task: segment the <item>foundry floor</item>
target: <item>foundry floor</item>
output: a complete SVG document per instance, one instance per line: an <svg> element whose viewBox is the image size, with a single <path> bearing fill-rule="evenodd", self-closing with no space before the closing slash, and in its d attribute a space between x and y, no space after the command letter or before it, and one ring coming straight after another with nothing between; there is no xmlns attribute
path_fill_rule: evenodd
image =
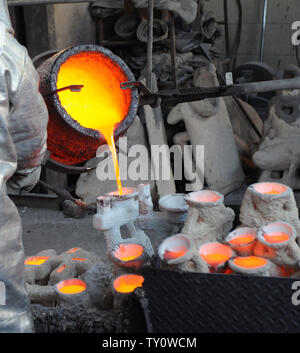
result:
<svg viewBox="0 0 300 353"><path fill-rule="evenodd" d="M92 215L85 215L85 217L77 219L65 217L62 211L57 210L41 209L25 207L17 207L22 220L23 234L23 243L26 256L35 255L42 250L53 249L59 254L73 247L80 247L88 251L92 251L101 257L106 255L106 245L103 233L94 229L92 225ZM151 242L155 250L163 239L151 236Z"/></svg>

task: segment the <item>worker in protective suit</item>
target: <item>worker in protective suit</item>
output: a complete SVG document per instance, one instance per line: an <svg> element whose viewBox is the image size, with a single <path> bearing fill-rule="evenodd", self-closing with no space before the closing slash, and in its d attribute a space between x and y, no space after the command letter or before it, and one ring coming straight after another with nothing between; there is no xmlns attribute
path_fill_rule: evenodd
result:
<svg viewBox="0 0 300 353"><path fill-rule="evenodd" d="M29 302L25 287L24 274L24 252L22 242L22 232L20 218L16 207L7 194L9 189L30 190L39 180L41 163L46 149L46 131L48 115L44 101L38 90L38 76L25 48L20 45L14 38L7 7L6 0L0 0L0 332L14 332L19 333L32 332L32 325L29 307Z"/></svg>

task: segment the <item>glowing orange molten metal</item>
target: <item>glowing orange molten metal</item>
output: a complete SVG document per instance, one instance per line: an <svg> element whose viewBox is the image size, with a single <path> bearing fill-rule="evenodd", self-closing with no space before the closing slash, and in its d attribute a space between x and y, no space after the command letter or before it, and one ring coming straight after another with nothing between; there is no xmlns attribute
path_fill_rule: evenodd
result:
<svg viewBox="0 0 300 353"><path fill-rule="evenodd" d="M131 274L129 275L123 275L115 279L113 286L116 291L122 293L128 293L133 292L136 288L141 287L144 281L144 277L137 275Z"/></svg>
<svg viewBox="0 0 300 353"><path fill-rule="evenodd" d="M132 189L134 188L129 188L123 187L122 190L122 195L128 195L136 191L137 190ZM110 195L120 195L119 190L115 191L108 193Z"/></svg>
<svg viewBox="0 0 300 353"><path fill-rule="evenodd" d="M264 238L267 242L272 243L279 243L284 242L288 240L289 240L289 235L283 232L275 232L277 233L266 234L265 233Z"/></svg>
<svg viewBox="0 0 300 353"><path fill-rule="evenodd" d="M179 249L179 248L175 251L170 251L166 249L163 256L164 256L165 259L168 260L179 258L185 255L188 249L184 247L181 248L183 249Z"/></svg>
<svg viewBox="0 0 300 353"><path fill-rule="evenodd" d="M79 84L84 86L81 91L75 93L68 90L60 91L58 94L61 104L72 118L78 122L81 126L99 131L104 137L110 148L114 164L119 193L122 194L122 189L121 180L114 139L114 131L118 125L126 116L129 110L131 101L130 90L121 90L120 83L127 81L127 77L120 67L111 59L107 56L98 52L82 52L68 58L61 66L57 79L57 89L74 84Z"/></svg>
<svg viewBox="0 0 300 353"><path fill-rule="evenodd" d="M56 272L59 273L63 271L67 266L68 265L63 265L59 267Z"/></svg>
<svg viewBox="0 0 300 353"><path fill-rule="evenodd" d="M141 256L143 252L143 248L141 245L137 244L120 244L118 248L114 253L114 256L120 260L123 261L130 261L135 259Z"/></svg>
<svg viewBox="0 0 300 353"><path fill-rule="evenodd" d="M267 260L263 258L254 256L251 256L247 257L236 257L233 261L234 264L240 267L252 269L250 268L256 268L265 266L267 264Z"/></svg>
<svg viewBox="0 0 300 353"><path fill-rule="evenodd" d="M67 253L73 253L78 251L79 249L80 248L77 247L73 248L67 251Z"/></svg>
<svg viewBox="0 0 300 353"><path fill-rule="evenodd" d="M86 283L83 281L79 279L69 279L61 282L57 285L57 289L61 292L65 294L77 294L83 292L85 289L86 291Z"/></svg>
<svg viewBox="0 0 300 353"><path fill-rule="evenodd" d="M40 265L44 263L49 257L50 256L35 256L28 258L25 262L26 265Z"/></svg>
<svg viewBox="0 0 300 353"><path fill-rule="evenodd" d="M216 243L209 243L205 244L200 247L199 252L202 258L211 266L216 267L224 263L230 259L233 255L233 253L231 249L227 246L220 243L214 242Z"/></svg>
<svg viewBox="0 0 300 353"><path fill-rule="evenodd" d="M278 183L266 182L260 182L262 183L258 183L254 186L255 190L263 194L271 194L269 195L276 194L280 194L286 192L287 188L286 186Z"/></svg>
<svg viewBox="0 0 300 353"><path fill-rule="evenodd" d="M210 203L220 201L220 197L216 192L207 190L202 190L204 191L193 192L188 195L195 201L198 202Z"/></svg>
<svg viewBox="0 0 300 353"><path fill-rule="evenodd" d="M250 243L255 240L255 237L251 234L245 234L238 236L234 238L229 241L230 244L238 246L240 245L244 245Z"/></svg>

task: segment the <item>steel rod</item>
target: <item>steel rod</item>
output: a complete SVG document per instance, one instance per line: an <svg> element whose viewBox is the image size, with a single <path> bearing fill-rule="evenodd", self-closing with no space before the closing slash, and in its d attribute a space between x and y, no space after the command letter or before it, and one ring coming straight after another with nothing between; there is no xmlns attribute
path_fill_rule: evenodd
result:
<svg viewBox="0 0 300 353"><path fill-rule="evenodd" d="M16 6L35 5L43 5L53 4L78 3L89 3L94 1L92 0L8 0L7 2L8 6Z"/></svg>
<svg viewBox="0 0 300 353"><path fill-rule="evenodd" d="M171 61L172 65L173 75L174 88L177 88L178 86L176 70L176 37L174 19L174 13L172 12L170 12L170 30L171 48Z"/></svg>
<svg viewBox="0 0 300 353"><path fill-rule="evenodd" d="M154 0L148 0L148 33L147 54L147 82L147 86L152 92L152 79L153 59L153 32L154 12Z"/></svg>
<svg viewBox="0 0 300 353"><path fill-rule="evenodd" d="M263 11L262 28L261 38L260 55L260 62L263 62L263 55L264 47L265 35L266 23L267 9L268 1L266 0L264 0L264 7Z"/></svg>

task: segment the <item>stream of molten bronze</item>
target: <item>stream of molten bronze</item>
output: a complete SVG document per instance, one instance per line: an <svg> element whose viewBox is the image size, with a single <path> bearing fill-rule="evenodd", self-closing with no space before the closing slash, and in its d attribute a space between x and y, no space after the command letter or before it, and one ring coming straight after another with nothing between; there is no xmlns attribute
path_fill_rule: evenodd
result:
<svg viewBox="0 0 300 353"><path fill-rule="evenodd" d="M79 123L83 127L99 131L105 139L111 151L119 194L122 195L122 187L119 167L114 138L114 131L119 124L127 115L129 110L131 99L131 95L130 90L123 90L119 87L121 82L126 82L127 78L122 69L113 60L98 52L82 52L68 58L61 66L57 78L57 88L68 86L72 84L84 85L80 92L72 92L69 90L62 91L58 93L59 98L62 105L71 117Z"/></svg>

